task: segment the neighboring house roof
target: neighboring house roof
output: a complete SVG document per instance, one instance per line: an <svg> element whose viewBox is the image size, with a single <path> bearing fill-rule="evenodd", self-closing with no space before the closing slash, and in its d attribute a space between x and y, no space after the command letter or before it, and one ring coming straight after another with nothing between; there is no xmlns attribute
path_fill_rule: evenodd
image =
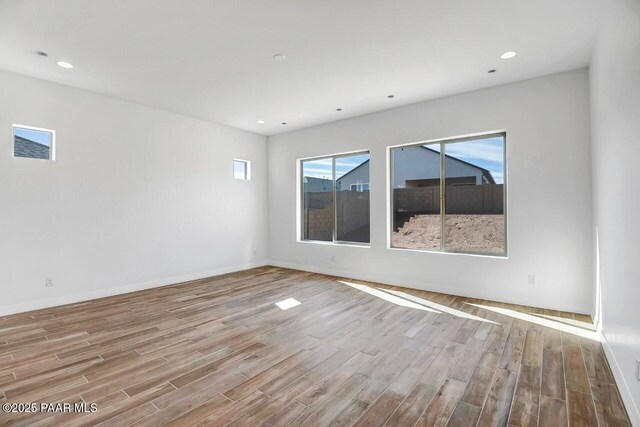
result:
<svg viewBox="0 0 640 427"><path fill-rule="evenodd" d="M495 180L492 175L490 171L484 168L478 166L472 163L465 161L453 156L445 154L445 157L459 162L465 164L466 164L479 170L483 172L483 177L487 180L489 184L496 184ZM435 153L440 154L440 152L424 146L420 146L423 148L430 151Z"/></svg>
<svg viewBox="0 0 640 427"><path fill-rule="evenodd" d="M14 138L14 157L23 157L41 159L50 159L50 147L22 137L15 135Z"/></svg>
<svg viewBox="0 0 640 427"><path fill-rule="evenodd" d="M337 179L337 182L339 182L347 176L358 169L364 165L369 163L370 159L368 159L364 161L364 162L357 166L352 169L346 173L341 177Z"/></svg>
<svg viewBox="0 0 640 427"><path fill-rule="evenodd" d="M332 180L327 179L323 178L309 177L304 177L304 182L303 192L328 192L332 191Z"/></svg>
<svg viewBox="0 0 640 427"><path fill-rule="evenodd" d="M488 183L492 184L496 183L490 171L473 164L452 156L445 154L445 157L468 165L473 167L481 171L483 176ZM340 178L336 180L339 182L347 176L361 167L369 163L369 159L368 159L345 174ZM419 146L434 153L440 154L439 152L427 147Z"/></svg>

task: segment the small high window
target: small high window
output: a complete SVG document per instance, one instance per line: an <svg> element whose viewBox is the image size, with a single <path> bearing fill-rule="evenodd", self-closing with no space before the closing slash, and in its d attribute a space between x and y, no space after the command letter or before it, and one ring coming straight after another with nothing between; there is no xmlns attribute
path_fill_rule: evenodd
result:
<svg viewBox="0 0 640 427"><path fill-rule="evenodd" d="M13 125L13 131L14 143L13 154L15 157L50 160L54 160L55 131L27 126Z"/></svg>
<svg viewBox="0 0 640 427"><path fill-rule="evenodd" d="M234 175L234 179L243 180L250 180L250 162L246 160L234 159L234 167L233 171Z"/></svg>

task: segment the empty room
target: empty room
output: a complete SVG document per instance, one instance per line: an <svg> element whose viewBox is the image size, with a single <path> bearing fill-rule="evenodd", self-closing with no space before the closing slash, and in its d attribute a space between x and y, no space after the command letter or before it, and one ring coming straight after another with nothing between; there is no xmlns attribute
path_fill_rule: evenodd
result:
<svg viewBox="0 0 640 427"><path fill-rule="evenodd" d="M640 224L640 0L155 0L1 0L0 13L0 426L500 426L511 427L640 426Z"/></svg>

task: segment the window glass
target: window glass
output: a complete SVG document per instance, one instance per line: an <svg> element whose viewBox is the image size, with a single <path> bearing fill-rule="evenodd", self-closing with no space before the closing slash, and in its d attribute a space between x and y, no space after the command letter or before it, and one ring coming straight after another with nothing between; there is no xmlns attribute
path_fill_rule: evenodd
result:
<svg viewBox="0 0 640 427"><path fill-rule="evenodd" d="M335 221L334 206L333 178L333 158L324 158L305 161L302 162L302 188L303 192L302 197L303 224L302 237L304 240L327 241L333 241L333 233Z"/></svg>
<svg viewBox="0 0 640 427"><path fill-rule="evenodd" d="M504 188L504 138L500 136L489 138L458 142L444 144L446 158L444 238L444 250L480 253L505 253Z"/></svg>
<svg viewBox="0 0 640 427"><path fill-rule="evenodd" d="M370 243L370 232L369 191L368 187L369 177L369 153L335 157L336 187L336 240L349 242Z"/></svg>
<svg viewBox="0 0 640 427"><path fill-rule="evenodd" d="M440 184L440 143L395 148L391 150L392 171L393 223L392 246L402 248L439 250L441 245Z"/></svg>
<svg viewBox="0 0 640 427"><path fill-rule="evenodd" d="M18 126L13 126L14 143L14 147L13 151L14 157L51 160L53 156L54 131Z"/></svg>
<svg viewBox="0 0 640 427"><path fill-rule="evenodd" d="M505 179L505 134L486 136L391 148L392 222L391 247L485 254L506 254Z"/></svg>
<svg viewBox="0 0 640 427"><path fill-rule="evenodd" d="M369 213L369 153L356 153L358 154L341 155L301 161L302 191L302 231L301 236L303 240L309 240L335 242L369 243L370 239Z"/></svg>
<svg viewBox="0 0 640 427"><path fill-rule="evenodd" d="M249 180L249 162L242 160L234 160L234 179L243 180Z"/></svg>

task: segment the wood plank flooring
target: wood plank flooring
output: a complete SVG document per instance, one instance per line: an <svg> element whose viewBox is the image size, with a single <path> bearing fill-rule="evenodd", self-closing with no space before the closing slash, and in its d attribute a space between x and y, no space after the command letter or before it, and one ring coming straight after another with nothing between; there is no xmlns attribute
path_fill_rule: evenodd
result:
<svg viewBox="0 0 640 427"><path fill-rule="evenodd" d="M0 413L0 425L124 425L337 426L631 426L600 344L591 338L589 317L413 290L272 267L265 267L182 284L0 318L0 403L96 403L97 413L56 412ZM293 297L302 304L283 311L274 303Z"/></svg>

